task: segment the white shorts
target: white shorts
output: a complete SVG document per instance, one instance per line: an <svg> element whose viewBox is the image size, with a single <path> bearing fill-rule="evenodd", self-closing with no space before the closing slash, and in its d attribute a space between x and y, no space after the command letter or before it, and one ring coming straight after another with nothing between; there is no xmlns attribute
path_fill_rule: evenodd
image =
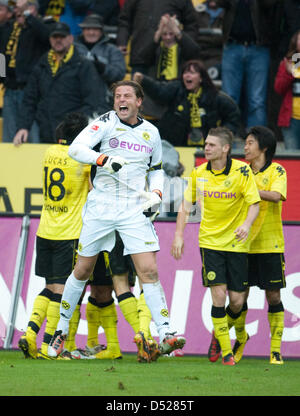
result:
<svg viewBox="0 0 300 416"><path fill-rule="evenodd" d="M159 243L154 227L149 218L146 218L140 207L133 207L133 209L125 209L120 208L120 204L105 202L99 203L99 199L94 197L93 195L89 195L88 199L83 209L82 217L83 223L78 246L78 254L85 257L90 257L95 255L102 251L111 251L115 245L115 231L118 231L124 244L124 255L158 251L160 250Z"/></svg>

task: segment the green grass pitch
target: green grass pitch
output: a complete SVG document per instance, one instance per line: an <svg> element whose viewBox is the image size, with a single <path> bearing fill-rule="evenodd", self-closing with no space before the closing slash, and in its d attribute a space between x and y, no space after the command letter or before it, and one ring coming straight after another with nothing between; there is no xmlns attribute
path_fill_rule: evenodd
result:
<svg viewBox="0 0 300 416"><path fill-rule="evenodd" d="M215 363L210 363L206 357L196 356L172 357L162 357L156 362L149 364L143 364L137 363L135 354L124 354L123 360L88 360L54 361L25 359L20 351L14 351L0 350L0 396L166 396L170 397L183 396L300 396L300 360L286 359L284 365L270 365L268 358L244 358L234 367L227 367L222 365L221 360Z"/></svg>

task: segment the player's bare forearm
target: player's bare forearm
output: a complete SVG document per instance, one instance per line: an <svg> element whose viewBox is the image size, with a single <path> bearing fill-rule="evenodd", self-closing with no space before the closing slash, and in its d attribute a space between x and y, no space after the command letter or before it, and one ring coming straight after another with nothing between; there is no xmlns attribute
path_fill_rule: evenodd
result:
<svg viewBox="0 0 300 416"><path fill-rule="evenodd" d="M176 229L174 239L172 245L171 252L172 256L176 259L180 259L184 251L184 238L183 238L185 226L188 220L188 217L192 207L191 203L184 200L183 201L180 206L177 216L176 225Z"/></svg>
<svg viewBox="0 0 300 416"><path fill-rule="evenodd" d="M183 236L184 231L186 223L187 223L190 212L192 208L192 203L189 202L185 200L183 200L179 208L177 216L176 225L176 229L175 234Z"/></svg>
<svg viewBox="0 0 300 416"><path fill-rule="evenodd" d="M261 198L261 199L267 201L277 203L282 199L282 195L279 192L275 191L267 191L261 190L260 189L259 194Z"/></svg>
<svg viewBox="0 0 300 416"><path fill-rule="evenodd" d="M259 213L259 204L258 202L254 204L249 206L249 207L246 219L244 223L244 224L250 228L257 217Z"/></svg>
<svg viewBox="0 0 300 416"><path fill-rule="evenodd" d="M250 229L253 223L257 217L259 212L259 203L257 202L256 204L250 205L248 211L247 216L243 224L240 226L235 230L236 238L239 241L246 241L248 237Z"/></svg>

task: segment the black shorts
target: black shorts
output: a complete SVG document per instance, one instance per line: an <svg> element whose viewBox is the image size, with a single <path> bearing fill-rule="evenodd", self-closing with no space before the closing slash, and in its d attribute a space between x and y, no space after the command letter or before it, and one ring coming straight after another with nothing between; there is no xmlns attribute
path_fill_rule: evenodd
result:
<svg viewBox="0 0 300 416"><path fill-rule="evenodd" d="M51 240L42 238L37 236L36 239L36 251L35 274L45 278L47 284L56 283L64 284L71 273L76 263L77 255L78 239L70 240Z"/></svg>
<svg viewBox="0 0 300 416"><path fill-rule="evenodd" d="M257 254L248 254L248 265L249 263L248 274L249 286L257 286L261 289L266 290L280 289L286 287L285 272L285 261L283 253L261 253Z"/></svg>
<svg viewBox="0 0 300 416"><path fill-rule="evenodd" d="M109 262L112 274L115 275L120 275L128 273L129 282L130 286L135 286L136 273L135 269L134 264L130 255L123 256L124 245L122 240L118 232L116 232L116 243L113 249L109 254Z"/></svg>
<svg viewBox="0 0 300 416"><path fill-rule="evenodd" d="M97 286L112 286L113 282L112 281L112 274L109 263L109 253L105 252L100 252L98 256L96 264L94 269L93 276L90 280L90 284Z"/></svg>
<svg viewBox="0 0 300 416"><path fill-rule="evenodd" d="M206 287L223 284L227 284L227 289L238 292L242 292L246 290L248 286L248 268L247 253L232 252L226 251L221 251L204 248L200 248L200 252L202 260L202 277L203 285Z"/></svg>

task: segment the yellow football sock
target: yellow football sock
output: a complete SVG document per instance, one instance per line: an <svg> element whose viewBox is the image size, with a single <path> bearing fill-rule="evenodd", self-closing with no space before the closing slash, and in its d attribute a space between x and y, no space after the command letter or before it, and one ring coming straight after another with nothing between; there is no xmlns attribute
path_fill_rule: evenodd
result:
<svg viewBox="0 0 300 416"><path fill-rule="evenodd" d="M226 309L226 313L229 331L234 325L235 329L236 335L237 340L241 343L245 342L247 338L247 333L245 327L245 321L247 312L242 309L243 310L238 313L234 313L231 309L229 305Z"/></svg>
<svg viewBox="0 0 300 416"><path fill-rule="evenodd" d="M281 348L282 336L284 328L284 311L282 303L281 302L277 305L269 305L268 315L269 325L270 325L271 339L270 352L278 352L280 353Z"/></svg>
<svg viewBox="0 0 300 416"><path fill-rule="evenodd" d="M69 323L69 329L68 336L66 340L64 345L65 349L71 352L77 349L75 338L78 328L81 314L80 313L80 306L82 305L77 304Z"/></svg>
<svg viewBox="0 0 300 416"><path fill-rule="evenodd" d="M32 312L29 320L28 325L26 332L26 337L28 337L35 340L38 333L43 323L46 316L49 303L51 298L53 294L49 289L45 288L35 299L33 306Z"/></svg>
<svg viewBox="0 0 300 416"><path fill-rule="evenodd" d="M142 292L137 302L137 306L140 325L140 331L142 331L143 332L146 339L153 339L151 335L150 329L150 325L152 318L152 316L149 308L146 303L144 295L144 293Z"/></svg>
<svg viewBox="0 0 300 416"><path fill-rule="evenodd" d="M226 313L224 307L218 307L212 306L212 310L211 315L214 328L215 336L219 341L222 352L223 357L231 353L232 355L232 351L228 325Z"/></svg>
<svg viewBox="0 0 300 416"><path fill-rule="evenodd" d="M235 319L233 319L227 312L226 314L228 326L229 331L234 325L235 323Z"/></svg>
<svg viewBox="0 0 300 416"><path fill-rule="evenodd" d="M55 331L60 317L60 304L62 295L56 293L52 295L52 299L49 303L47 311L47 321L45 330L43 340L41 347L41 352L47 356L48 346Z"/></svg>
<svg viewBox="0 0 300 416"><path fill-rule="evenodd" d="M234 326L235 326L236 337L237 339L240 343L244 343L247 339L246 324L246 318L248 310L249 309L243 309L240 316L236 319Z"/></svg>
<svg viewBox="0 0 300 416"><path fill-rule="evenodd" d="M88 301L86 308L86 315L88 327L87 346L90 347L94 347L98 345L99 344L98 335L98 331L100 326L102 326L100 316L100 309L95 299L89 296Z"/></svg>
<svg viewBox="0 0 300 416"><path fill-rule="evenodd" d="M117 297L119 306L125 319L133 329L134 333L137 333L140 329L140 324L138 311L137 304L137 300L134 295L130 292L127 292Z"/></svg>
<svg viewBox="0 0 300 416"><path fill-rule="evenodd" d="M118 338L117 329L117 321L118 323L116 307L113 299L110 304L102 304L98 303L99 306L101 323L105 333L107 344L107 349L110 350L116 351L120 350L119 342Z"/></svg>

